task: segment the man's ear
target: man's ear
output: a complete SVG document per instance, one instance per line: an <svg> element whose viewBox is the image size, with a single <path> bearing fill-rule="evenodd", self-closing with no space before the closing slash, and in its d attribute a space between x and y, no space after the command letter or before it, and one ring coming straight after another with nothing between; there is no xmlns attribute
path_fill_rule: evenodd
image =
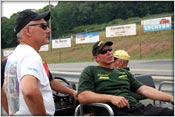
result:
<svg viewBox="0 0 175 117"><path fill-rule="evenodd" d="M99 61L99 57L97 56L93 56L93 58L97 61Z"/></svg>
<svg viewBox="0 0 175 117"><path fill-rule="evenodd" d="M30 26L26 26L24 30L25 34L30 37L31 35L31 31L29 27Z"/></svg>
<svg viewBox="0 0 175 117"><path fill-rule="evenodd" d="M122 59L121 61L122 65L125 63Z"/></svg>
<svg viewBox="0 0 175 117"><path fill-rule="evenodd" d="M97 56L93 56L94 59L97 59Z"/></svg>
<svg viewBox="0 0 175 117"><path fill-rule="evenodd" d="M124 65L123 64L123 60L120 60L118 61L120 66Z"/></svg>

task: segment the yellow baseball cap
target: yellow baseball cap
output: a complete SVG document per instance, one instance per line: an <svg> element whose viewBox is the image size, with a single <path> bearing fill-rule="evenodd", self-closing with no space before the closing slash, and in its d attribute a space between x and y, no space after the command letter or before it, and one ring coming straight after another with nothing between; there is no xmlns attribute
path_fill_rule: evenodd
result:
<svg viewBox="0 0 175 117"><path fill-rule="evenodd" d="M124 50L118 50L114 52L114 57L117 58L125 60L129 60L130 58L130 57L126 51Z"/></svg>

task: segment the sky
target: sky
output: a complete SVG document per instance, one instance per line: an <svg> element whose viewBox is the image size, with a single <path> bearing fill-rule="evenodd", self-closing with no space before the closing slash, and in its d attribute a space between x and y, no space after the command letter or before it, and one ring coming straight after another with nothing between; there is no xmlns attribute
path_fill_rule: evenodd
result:
<svg viewBox="0 0 175 117"><path fill-rule="evenodd" d="M10 1L12 2L8 1L2 1L1 4L2 8L1 6L1 16L6 16L4 17L10 18L10 16L14 13L16 13L25 9L37 9L37 10L42 8L46 6L47 5L49 5L49 3L48 1L43 1L37 2L33 1L29 2L24 2L20 1L16 2L12 1L14 2ZM54 6L59 2L55 1L51 1L50 4L54 5Z"/></svg>

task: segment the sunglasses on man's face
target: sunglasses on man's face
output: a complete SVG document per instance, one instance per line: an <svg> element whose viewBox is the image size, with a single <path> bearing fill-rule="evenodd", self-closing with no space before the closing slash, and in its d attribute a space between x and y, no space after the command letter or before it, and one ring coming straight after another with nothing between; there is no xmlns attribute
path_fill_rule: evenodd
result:
<svg viewBox="0 0 175 117"><path fill-rule="evenodd" d="M114 61L118 60L118 58L114 57Z"/></svg>
<svg viewBox="0 0 175 117"><path fill-rule="evenodd" d="M46 23L42 23L38 24L31 24L27 26L35 26L40 25L40 27L44 30L46 30L48 28L48 24Z"/></svg>
<svg viewBox="0 0 175 117"><path fill-rule="evenodd" d="M110 48L103 50L98 53L102 54L106 54L109 50L111 52L112 51L112 47L108 47Z"/></svg>

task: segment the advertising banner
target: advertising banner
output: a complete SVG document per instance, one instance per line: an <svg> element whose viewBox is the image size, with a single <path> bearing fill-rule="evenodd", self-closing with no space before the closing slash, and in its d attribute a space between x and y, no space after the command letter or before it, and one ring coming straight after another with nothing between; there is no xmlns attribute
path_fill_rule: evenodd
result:
<svg viewBox="0 0 175 117"><path fill-rule="evenodd" d="M41 46L39 51L48 51L48 44Z"/></svg>
<svg viewBox="0 0 175 117"><path fill-rule="evenodd" d="M15 50L3 50L3 55L4 57L7 56L13 52Z"/></svg>
<svg viewBox="0 0 175 117"><path fill-rule="evenodd" d="M93 32L91 33L79 34L75 35L76 37L76 44L90 43L93 43L99 41L99 32Z"/></svg>
<svg viewBox="0 0 175 117"><path fill-rule="evenodd" d="M60 39L52 40L52 48L62 48L71 47L71 39L70 38L66 38L64 39Z"/></svg>
<svg viewBox="0 0 175 117"><path fill-rule="evenodd" d="M127 24L129 25L124 25L114 26L106 27L106 37L114 37L125 36L136 35L136 24Z"/></svg>
<svg viewBox="0 0 175 117"><path fill-rule="evenodd" d="M159 31L162 30L171 30L171 26L172 28L171 23L171 17L162 17L164 18L159 18L147 20L143 20L144 33L145 32Z"/></svg>

